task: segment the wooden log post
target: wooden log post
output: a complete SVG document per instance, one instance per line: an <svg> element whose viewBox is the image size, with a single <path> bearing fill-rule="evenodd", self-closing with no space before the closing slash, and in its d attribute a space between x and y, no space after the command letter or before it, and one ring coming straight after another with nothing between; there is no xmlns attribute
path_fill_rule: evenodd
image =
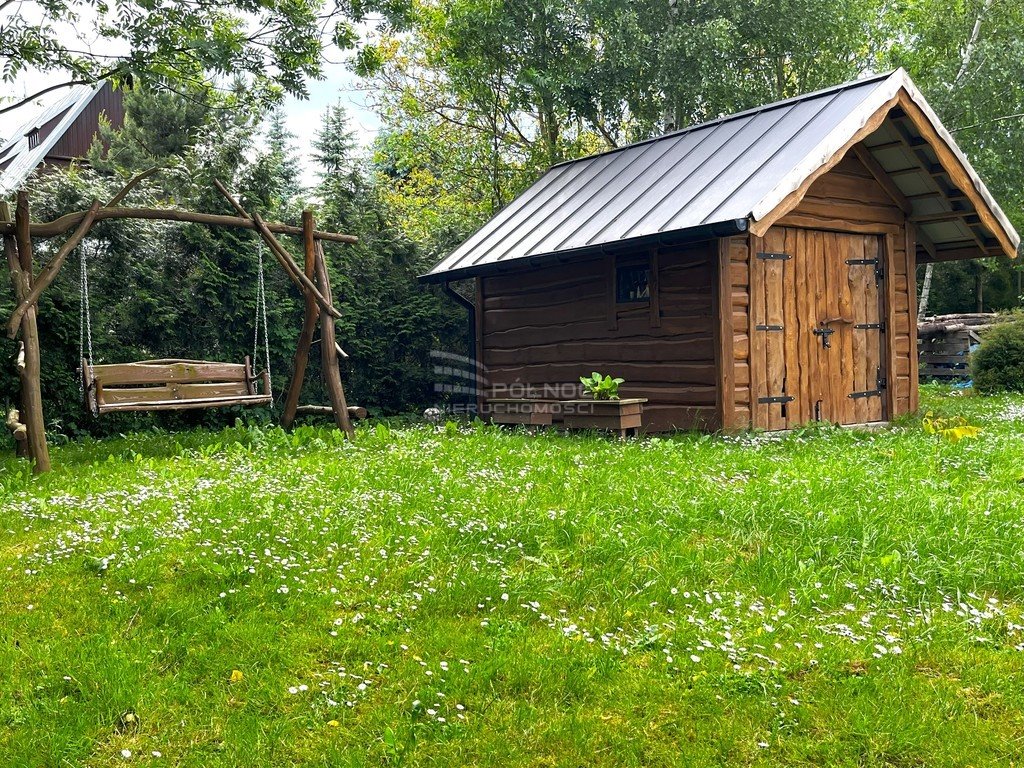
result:
<svg viewBox="0 0 1024 768"><path fill-rule="evenodd" d="M3 247L8 267L12 291L15 297L16 301L20 301L23 291L21 264L13 235L3 237ZM7 425L14 435L16 443L16 455L20 458L31 458L27 438L27 428L21 421L20 413L13 408L8 414ZM18 374L20 384L26 367L24 342L19 342L19 349L15 359L15 368ZM10 221L12 217L8 204L4 201L0 201L0 221Z"/></svg>
<svg viewBox="0 0 1024 768"><path fill-rule="evenodd" d="M354 433L340 375L335 332L334 318L323 314L321 318L321 355L323 374L333 409L336 423L350 439L354 438ZM320 290L330 303L333 300L326 263L321 243L315 242L316 272Z"/></svg>
<svg viewBox="0 0 1024 768"><path fill-rule="evenodd" d="M21 322L21 336L24 344L25 366L21 372L21 418L27 429L27 440L30 458L33 462L33 470L37 475L50 471L51 466L46 438L41 388L41 353L36 308L33 304L25 312ZM15 236L20 272L17 294L19 303L28 298L32 288L33 258L28 197L24 190L18 193L15 215Z"/></svg>
<svg viewBox="0 0 1024 768"><path fill-rule="evenodd" d="M313 294L305 293L305 302L304 319L297 344L293 365L293 374L289 384L280 422L284 428L289 429L294 423L304 381L310 351L316 326L320 316L319 306ZM309 280L316 280L316 257L313 213L307 209L302 215L304 258L304 273Z"/></svg>
<svg viewBox="0 0 1024 768"><path fill-rule="evenodd" d="M304 415L333 416L334 410L332 406L310 405L300 405L297 409L297 414ZM349 418L355 420L362 420L368 418L368 412L365 407L357 406L349 406L348 409Z"/></svg>
<svg viewBox="0 0 1024 768"><path fill-rule="evenodd" d="M20 421L20 415L17 409L12 408L8 412L5 422L6 427L12 434L15 441L16 451L16 455L20 458L28 458L27 433L27 426Z"/></svg>
<svg viewBox="0 0 1024 768"><path fill-rule="evenodd" d="M212 214L172 209L109 207L100 207L95 221L103 221L117 219L136 219L170 221L201 224L211 226L259 230L258 224L251 218L219 214ZM48 238L58 236L75 228L87 214L87 211L76 211L49 222L35 223L31 224L31 233L34 238ZM339 233L317 231L315 235L318 240L345 243L359 242L356 236ZM301 236L301 228L291 225L264 222L266 227L271 233ZM13 234L14 226L7 222L0 222L0 235Z"/></svg>

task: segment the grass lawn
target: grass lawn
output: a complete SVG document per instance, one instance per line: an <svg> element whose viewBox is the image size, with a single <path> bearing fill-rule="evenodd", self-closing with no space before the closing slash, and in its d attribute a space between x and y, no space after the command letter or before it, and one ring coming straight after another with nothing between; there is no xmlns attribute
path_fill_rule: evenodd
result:
<svg viewBox="0 0 1024 768"><path fill-rule="evenodd" d="M385 765L734 766L971 766L1024 764L1024 398L975 398L928 387L923 407L983 426L982 435L955 443L925 432L914 419L878 433L817 429L787 435L679 436L622 443L601 437L534 436L489 428L363 428L351 446L328 429L250 430L139 435L56 448L54 474L35 480L6 452L0 461L0 766L370 766Z"/></svg>

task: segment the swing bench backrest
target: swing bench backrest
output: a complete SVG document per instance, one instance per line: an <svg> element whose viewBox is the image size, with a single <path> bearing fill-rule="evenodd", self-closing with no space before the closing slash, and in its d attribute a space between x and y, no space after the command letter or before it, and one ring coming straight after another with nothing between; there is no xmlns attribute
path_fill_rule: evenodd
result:
<svg viewBox="0 0 1024 768"><path fill-rule="evenodd" d="M95 415L121 411L179 410L222 407L235 405L248 406L268 405L272 403L269 372L264 371L257 376L253 375L250 359L247 355L242 364L172 359L163 359L120 364L92 365L83 359L82 367L87 404ZM262 381L262 393L257 388L257 381Z"/></svg>

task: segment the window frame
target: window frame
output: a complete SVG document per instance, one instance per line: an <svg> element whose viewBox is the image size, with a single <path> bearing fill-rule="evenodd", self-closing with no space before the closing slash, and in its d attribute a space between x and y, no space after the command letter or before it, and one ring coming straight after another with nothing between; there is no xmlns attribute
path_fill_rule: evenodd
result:
<svg viewBox="0 0 1024 768"><path fill-rule="evenodd" d="M623 263L615 263L612 277L613 281L613 293L615 307L636 307L646 305L650 305L653 286L652 273L652 264L649 258L631 259ZM622 300L620 289L622 274L629 272L637 272L642 270L645 276L646 288L647 295L642 298Z"/></svg>

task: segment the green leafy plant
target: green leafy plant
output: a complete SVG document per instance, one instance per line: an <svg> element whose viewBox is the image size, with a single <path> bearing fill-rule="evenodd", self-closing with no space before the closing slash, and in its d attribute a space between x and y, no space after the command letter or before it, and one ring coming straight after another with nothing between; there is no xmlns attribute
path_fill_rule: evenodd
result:
<svg viewBox="0 0 1024 768"><path fill-rule="evenodd" d="M594 372L588 377L580 377L580 381L583 386L584 390L596 400L615 400L619 399L618 390L620 385L625 382L623 378L614 378L610 376L603 376L598 372Z"/></svg>
<svg viewBox="0 0 1024 768"><path fill-rule="evenodd" d="M1024 392L1024 315L1013 313L1002 322L992 326L983 332L981 345L970 357L970 365L974 388L978 393L987 394L1007 391Z"/></svg>
<svg viewBox="0 0 1024 768"><path fill-rule="evenodd" d="M963 417L936 417L929 411L922 420L922 425L925 433L938 435L952 442L957 442L963 439L974 438L981 434L983 428L969 424Z"/></svg>

